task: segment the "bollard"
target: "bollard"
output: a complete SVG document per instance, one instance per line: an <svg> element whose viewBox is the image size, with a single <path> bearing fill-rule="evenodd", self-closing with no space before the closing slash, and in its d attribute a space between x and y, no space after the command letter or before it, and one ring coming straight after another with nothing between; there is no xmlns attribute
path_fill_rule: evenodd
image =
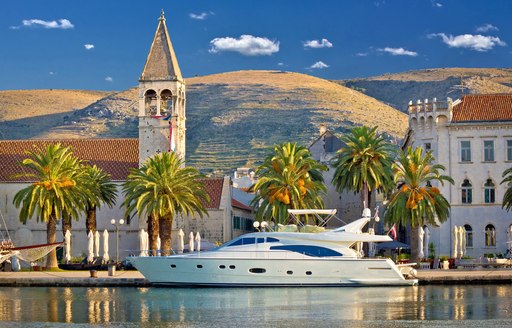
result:
<svg viewBox="0 0 512 328"><path fill-rule="evenodd" d="M114 264L109 264L108 267L108 276L115 276L116 270L116 265Z"/></svg>
<svg viewBox="0 0 512 328"><path fill-rule="evenodd" d="M95 270L90 270L90 277L93 278L97 278L97 271Z"/></svg>

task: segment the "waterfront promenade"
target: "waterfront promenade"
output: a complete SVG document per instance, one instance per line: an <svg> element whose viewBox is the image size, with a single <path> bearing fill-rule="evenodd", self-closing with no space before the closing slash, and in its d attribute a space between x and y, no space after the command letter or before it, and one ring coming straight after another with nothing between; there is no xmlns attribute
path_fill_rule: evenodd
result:
<svg viewBox="0 0 512 328"><path fill-rule="evenodd" d="M96 278L91 278L91 273L88 271L60 271L56 272L44 271L33 271L31 272L0 272L0 286L16 286L20 287L41 286L60 286L83 287L148 287L152 285L137 271L117 271L114 276L109 276L107 271L96 271ZM437 284L474 284L497 283L512 283L512 269L486 269L464 270L457 269L447 270L418 270L417 276L420 285Z"/></svg>

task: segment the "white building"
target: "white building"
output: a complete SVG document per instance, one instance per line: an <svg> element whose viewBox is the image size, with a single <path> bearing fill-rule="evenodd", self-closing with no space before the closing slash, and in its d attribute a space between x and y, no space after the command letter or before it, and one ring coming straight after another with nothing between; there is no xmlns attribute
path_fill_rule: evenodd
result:
<svg viewBox="0 0 512 328"><path fill-rule="evenodd" d="M432 150L437 162L445 166L444 174L452 177L455 183L438 186L451 205L451 213L448 221L437 228L430 228L431 234L430 240L436 245L436 254L454 257L452 246L452 234L453 226L465 226L467 243L467 256L479 257L486 253L505 254L508 247L508 232L512 223L512 214L502 209L502 198L508 186L501 185L503 171L512 166L512 94L492 94L478 95L464 95L461 100L452 101L449 97L446 101L428 100L409 103L409 130L406 137L405 145Z"/></svg>

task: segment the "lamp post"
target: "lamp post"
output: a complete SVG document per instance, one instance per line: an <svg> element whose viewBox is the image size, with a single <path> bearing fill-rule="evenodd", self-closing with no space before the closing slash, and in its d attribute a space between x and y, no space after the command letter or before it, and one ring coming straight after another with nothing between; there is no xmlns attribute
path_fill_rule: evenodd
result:
<svg viewBox="0 0 512 328"><path fill-rule="evenodd" d="M111 224L115 226L116 238L116 264L118 263L119 257L119 226L124 224L124 219L120 219L116 221L116 219L111 219Z"/></svg>

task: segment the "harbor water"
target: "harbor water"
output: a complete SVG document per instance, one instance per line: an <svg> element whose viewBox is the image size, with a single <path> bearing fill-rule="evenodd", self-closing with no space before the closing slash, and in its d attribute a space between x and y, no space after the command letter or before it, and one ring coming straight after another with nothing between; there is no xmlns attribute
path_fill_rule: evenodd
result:
<svg viewBox="0 0 512 328"><path fill-rule="evenodd" d="M91 324L112 327L294 327L412 327L512 327L512 287L508 284L498 285L474 285L356 288L227 288L220 289L200 288L125 288L5 287L0 288L0 327L17 327L64 326L71 322L87 326Z"/></svg>

